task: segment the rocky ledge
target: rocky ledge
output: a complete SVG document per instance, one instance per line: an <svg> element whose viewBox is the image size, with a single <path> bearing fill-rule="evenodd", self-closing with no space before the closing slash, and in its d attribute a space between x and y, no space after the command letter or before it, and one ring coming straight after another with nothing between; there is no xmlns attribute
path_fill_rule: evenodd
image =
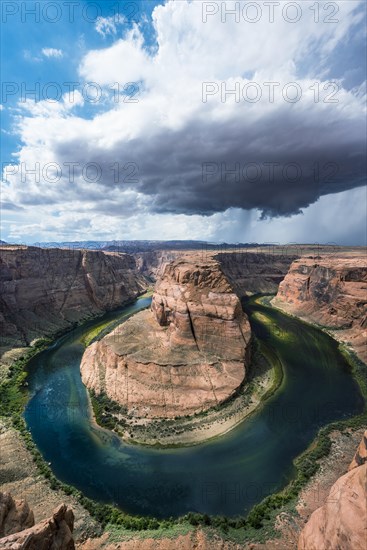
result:
<svg viewBox="0 0 367 550"><path fill-rule="evenodd" d="M34 525L34 517L28 505L25 501L16 501L9 493L0 493L0 548L7 550L74 550L75 546L72 534L74 525L74 516L73 511L64 504L55 509L51 517Z"/></svg>
<svg viewBox="0 0 367 550"><path fill-rule="evenodd" d="M245 372L250 336L250 327L247 317L242 310L240 300L235 294L216 261L201 262L194 258L184 258L167 265L155 289L151 309L138 313L101 340L88 347L84 354L81 365L82 379L86 386L99 394L103 393L124 407L128 415L145 419L170 418L198 413L221 403L234 395L245 379Z"/></svg>
<svg viewBox="0 0 367 550"><path fill-rule="evenodd" d="M276 298L272 300L273 305L308 321L321 325L329 330L335 338L352 346L356 353L363 362L367 363L367 349L366 345L367 331L367 257L360 255L351 257L345 256L304 257L293 262L287 275L280 284Z"/></svg>
<svg viewBox="0 0 367 550"><path fill-rule="evenodd" d="M337 480L331 489L325 504L314 512L301 533L298 544L298 550L338 549L343 550L366 550L367 526L366 489L367 470L366 453L367 430L361 444L351 464L348 472Z"/></svg>

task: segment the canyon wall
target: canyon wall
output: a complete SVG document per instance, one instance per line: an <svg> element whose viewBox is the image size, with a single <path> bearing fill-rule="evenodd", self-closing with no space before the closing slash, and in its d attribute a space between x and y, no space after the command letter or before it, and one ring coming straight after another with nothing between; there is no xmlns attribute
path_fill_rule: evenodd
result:
<svg viewBox="0 0 367 550"><path fill-rule="evenodd" d="M177 259L180 255L185 254L181 251L173 250L172 251L166 250L151 250L153 251L142 252L134 254L137 270L145 277L153 283L162 275L167 264Z"/></svg>
<svg viewBox="0 0 367 550"><path fill-rule="evenodd" d="M331 489L325 504L313 513L301 534L298 543L298 550L340 549L341 550L365 550L367 538L367 517L366 500L367 466L365 454L365 448L367 435L366 431L359 449L347 473L337 480ZM364 457L360 464L359 459L362 450Z"/></svg>
<svg viewBox="0 0 367 550"><path fill-rule="evenodd" d="M8 247L0 247L0 313L1 347L11 347L29 344L33 339L46 335L51 335L62 329L66 329L74 323L86 318L98 315L121 306L141 293L146 288L147 283L143 276L137 273L135 260L131 255L98 251L58 249L44 249L33 247Z"/></svg>
<svg viewBox="0 0 367 550"><path fill-rule="evenodd" d="M287 312L329 329L333 336L340 341L346 342L351 346L362 361L367 362L367 257L361 255L352 257L340 256L309 258L305 257L294 261L284 280L280 283L277 295L271 303Z"/></svg>
<svg viewBox="0 0 367 550"><path fill-rule="evenodd" d="M220 264L222 270L236 292L238 296L242 297L250 294L259 293L276 293L280 282L284 279L292 263L298 257L294 254L282 254L281 251L275 252L271 249L266 253L259 253L251 251L247 251L222 253L214 255Z"/></svg>
<svg viewBox="0 0 367 550"><path fill-rule="evenodd" d="M213 260L202 262L186 257L167 265L158 283L152 301L151 310L138 313L101 340L88 347L84 354L81 365L82 381L98 394L103 392L126 408L127 412L141 418L150 418L182 416L205 410L224 401L233 395L244 381L246 357L251 333L247 316L243 313L240 302L221 270L219 264Z"/></svg>

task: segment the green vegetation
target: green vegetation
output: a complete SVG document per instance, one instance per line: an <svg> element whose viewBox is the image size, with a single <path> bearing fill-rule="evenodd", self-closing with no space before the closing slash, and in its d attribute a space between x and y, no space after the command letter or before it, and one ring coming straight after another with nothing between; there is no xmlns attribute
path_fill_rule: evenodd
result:
<svg viewBox="0 0 367 550"><path fill-rule="evenodd" d="M0 385L0 415L4 417L11 417L21 414L28 399L28 395L25 383L27 375L26 368L29 362L32 358L50 345L51 340L45 339L39 339L27 352L13 363L8 370L7 375Z"/></svg>
<svg viewBox="0 0 367 550"><path fill-rule="evenodd" d="M112 321L110 320L102 322L96 326L85 332L81 340L84 346L86 347L95 342L101 339L117 327L123 321L132 315L129 313L122 313L118 318ZM150 289L136 299L139 300L151 297L153 293L153 289ZM133 300L131 303L135 302Z"/></svg>
<svg viewBox="0 0 367 550"><path fill-rule="evenodd" d="M110 430L115 430L119 434L119 427L125 424L124 420L119 420L116 415L127 415L127 409L111 399L104 393L97 395L93 389L89 389L90 396L94 414L97 423L101 426Z"/></svg>

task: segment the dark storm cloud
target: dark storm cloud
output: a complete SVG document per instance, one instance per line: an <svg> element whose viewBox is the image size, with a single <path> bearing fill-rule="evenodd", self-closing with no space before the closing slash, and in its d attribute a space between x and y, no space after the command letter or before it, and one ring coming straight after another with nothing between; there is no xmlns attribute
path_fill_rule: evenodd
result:
<svg viewBox="0 0 367 550"><path fill-rule="evenodd" d="M149 210L158 213L177 213L210 215L230 208L259 209L264 217L288 216L298 212L323 196L355 188L364 184L366 174L365 157L366 139L364 121L356 115L344 116L342 110L331 107L319 114L315 108L309 111L292 109L284 110L249 123L244 115L234 120L219 123L204 119L190 121L179 131L161 131L149 140L142 138L118 144L111 150L92 148L83 151L81 144L65 143L57 149L57 156L65 162L76 161L82 166L89 162L100 165L102 177L97 185L85 186L83 199L97 201L101 185L113 200L118 200L117 193L129 189L142 193L146 198ZM111 167L119 164L119 182ZM76 197L79 193L77 185L74 189ZM116 215L120 208L115 204ZM76 170L76 177L82 172Z"/></svg>

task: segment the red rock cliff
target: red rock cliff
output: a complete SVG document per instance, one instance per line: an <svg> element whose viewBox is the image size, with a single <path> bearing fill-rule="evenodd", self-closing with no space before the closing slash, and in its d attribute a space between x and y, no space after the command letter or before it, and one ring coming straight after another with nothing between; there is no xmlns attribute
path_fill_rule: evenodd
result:
<svg viewBox="0 0 367 550"><path fill-rule="evenodd" d="M107 253L96 251L58 249L45 249L33 247L0 247L0 330L2 334L1 346L27 345L35 338L52 334L59 330L68 328L73 322L117 308L138 295L146 285L144 277L136 272L135 258L126 254Z"/></svg>
<svg viewBox="0 0 367 550"><path fill-rule="evenodd" d="M320 258L302 258L293 262L289 272L279 286L278 293L272 304L290 313L328 328L338 340L351 344L358 355L363 361L367 363L367 348L366 344L367 332L367 258L362 256L356 257L339 257L333 256Z"/></svg>

